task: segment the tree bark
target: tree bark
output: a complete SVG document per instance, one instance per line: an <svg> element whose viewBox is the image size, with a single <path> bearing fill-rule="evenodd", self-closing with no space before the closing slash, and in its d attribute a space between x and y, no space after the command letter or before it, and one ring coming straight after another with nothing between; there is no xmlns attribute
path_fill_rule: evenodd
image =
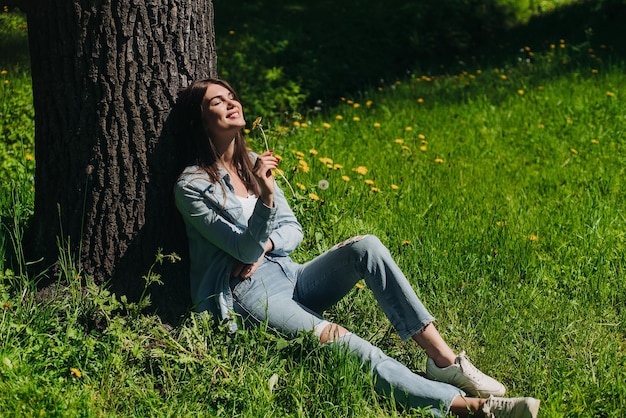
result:
<svg viewBox="0 0 626 418"><path fill-rule="evenodd" d="M39 268L55 265L61 247L63 254L75 262L82 274L90 275L99 283L111 282L115 291L134 298L141 294L144 284L142 278L154 261L158 247L166 253L185 250L182 227L173 206L172 185L178 171L174 106L178 91L193 79L215 75L216 62L212 2L204 0L47 0L38 2L28 12L28 19L35 115L36 184L34 213L29 234L30 259L44 258ZM185 263L163 270L164 287L152 289L154 304L163 314L170 317L186 308L188 281Z"/></svg>

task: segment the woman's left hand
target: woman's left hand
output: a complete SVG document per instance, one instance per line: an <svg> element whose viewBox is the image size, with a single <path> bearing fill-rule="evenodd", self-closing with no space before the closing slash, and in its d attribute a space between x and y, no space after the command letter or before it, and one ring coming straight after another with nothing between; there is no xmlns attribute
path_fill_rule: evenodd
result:
<svg viewBox="0 0 626 418"><path fill-rule="evenodd" d="M231 271L231 277L238 277L242 280L249 279L262 263L266 253L271 252L274 248L274 244L272 240L268 239L265 245L264 253L254 264L250 264L244 263L240 261L236 261Z"/></svg>

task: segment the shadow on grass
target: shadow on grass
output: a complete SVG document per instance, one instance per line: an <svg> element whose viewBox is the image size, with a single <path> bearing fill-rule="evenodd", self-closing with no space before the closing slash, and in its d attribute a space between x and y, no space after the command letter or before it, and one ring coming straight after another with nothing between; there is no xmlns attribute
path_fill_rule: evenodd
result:
<svg viewBox="0 0 626 418"><path fill-rule="evenodd" d="M244 2L215 2L215 23L218 52L218 70L249 97L259 96L281 81L294 80L307 95L309 104L318 100L331 101L368 87L377 86L384 79L395 80L408 74L437 74L455 72L461 60L467 65L498 66L511 61L522 47L527 45L541 49L544 45L564 39L571 45L608 45L614 58L623 61L626 53L626 40L623 22L626 15L626 2L622 0L588 1L565 6L530 20L525 24L511 27L511 21L516 20L515 12L498 5L499 1L447 1L425 0L421 2L354 0L308 2L301 0L268 5L261 1Z"/></svg>

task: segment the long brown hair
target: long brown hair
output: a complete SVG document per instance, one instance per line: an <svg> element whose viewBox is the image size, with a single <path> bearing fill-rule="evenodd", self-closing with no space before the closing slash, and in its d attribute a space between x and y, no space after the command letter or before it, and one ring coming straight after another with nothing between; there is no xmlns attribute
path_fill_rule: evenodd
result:
<svg viewBox="0 0 626 418"><path fill-rule="evenodd" d="M213 182L218 183L220 176L215 147L208 133L203 126L201 105L209 85L216 84L225 88L233 94L235 100L240 102L238 96L230 84L223 80L215 78L207 78L192 82L189 86L180 92L177 103L180 108L181 127L183 136L182 141L186 156L185 161L186 165L196 165L208 174ZM253 166L250 157L247 142L239 130L236 134L233 158L233 162L242 180L248 189L258 195L259 191L257 182L253 179Z"/></svg>

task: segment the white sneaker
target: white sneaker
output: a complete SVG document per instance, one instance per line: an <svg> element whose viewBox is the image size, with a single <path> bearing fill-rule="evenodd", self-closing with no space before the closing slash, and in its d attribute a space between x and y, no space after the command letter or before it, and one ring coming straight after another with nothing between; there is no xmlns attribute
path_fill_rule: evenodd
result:
<svg viewBox="0 0 626 418"><path fill-rule="evenodd" d="M501 396L505 394L506 390L503 384L488 376L479 370L468 360L463 350L456 358L454 364L444 368L439 368L431 358L428 358L426 368L426 377L429 379L443 382L451 384L463 390L470 396L487 398L491 395L497 396Z"/></svg>
<svg viewBox="0 0 626 418"><path fill-rule="evenodd" d="M531 397L517 398L505 398L490 396L483 405L482 412L489 418L536 418L538 413L540 402L539 400Z"/></svg>

